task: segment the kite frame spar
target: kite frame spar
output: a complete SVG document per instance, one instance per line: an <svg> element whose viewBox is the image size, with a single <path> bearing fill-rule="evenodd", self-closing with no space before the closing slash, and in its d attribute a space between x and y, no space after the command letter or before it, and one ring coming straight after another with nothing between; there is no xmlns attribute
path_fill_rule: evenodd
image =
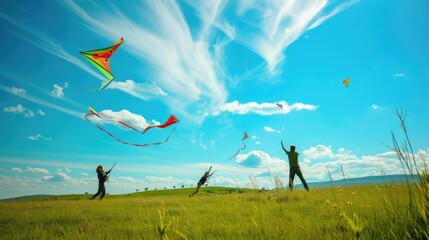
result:
<svg viewBox="0 0 429 240"><path fill-rule="evenodd" d="M168 141L172 133L174 132L175 128L171 131L165 140L161 142L148 143L140 144L130 143L122 140L117 137L103 128L98 124L95 123L88 119L89 116L95 115L100 118L103 116L108 118L104 120L113 121L114 121L126 127L138 132L142 134L145 134L149 129L154 128L166 128L180 121L173 115L171 115L165 123L160 125L154 125L146 127L143 131L143 132L132 126L122 121L116 120L109 116L105 114L98 112L96 112L93 108L89 107L88 108L90 112L84 116L85 119L98 128L106 133L113 138L122 143L129 145L138 146L142 146L159 145L164 143Z"/></svg>
<svg viewBox="0 0 429 240"><path fill-rule="evenodd" d="M100 91L106 87L112 82L115 77L111 74L110 68L109 59L114 53L120 45L125 41L122 37L121 39L111 46L99 49L80 52L86 59L105 75L109 80L103 83L98 90L91 90L89 91L96 92Z"/></svg>

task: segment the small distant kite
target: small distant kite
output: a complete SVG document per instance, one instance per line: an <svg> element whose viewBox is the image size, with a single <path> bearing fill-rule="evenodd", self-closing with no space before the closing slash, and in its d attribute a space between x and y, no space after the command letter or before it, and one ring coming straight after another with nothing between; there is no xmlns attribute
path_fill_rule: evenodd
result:
<svg viewBox="0 0 429 240"><path fill-rule="evenodd" d="M161 142L147 143L139 144L129 143L122 140L112 134L103 128L98 124L95 123L87 118L93 115L94 115L104 120L110 121L114 121L128 128L138 132L142 134L145 134L149 129L154 128L166 128L180 121L173 115L170 116L167 121L163 124L150 126L146 127L143 131L138 130L137 128L130 125L122 121L116 120L109 116L105 114L96 112L93 108L89 107L88 106L89 113L84 116L85 119L94 125L98 128L106 133L113 138L122 143L129 145L138 146L142 146L159 145L164 143L168 141L169 138L175 129L174 127L173 129L165 140Z"/></svg>
<svg viewBox="0 0 429 240"><path fill-rule="evenodd" d="M342 83L345 84L346 87L348 87L350 83L350 79L348 77L344 79Z"/></svg>
<svg viewBox="0 0 429 240"><path fill-rule="evenodd" d="M106 87L113 81L114 77L111 73L110 68L109 59L114 53L120 45L125 41L122 37L119 41L117 41L114 45L105 48L80 52L83 56L99 70L108 78L108 81L104 82L100 87L98 90L92 90L90 91L96 92L100 91Z"/></svg>
<svg viewBox="0 0 429 240"><path fill-rule="evenodd" d="M283 109L283 105L277 102L276 104L279 108Z"/></svg>
<svg viewBox="0 0 429 240"><path fill-rule="evenodd" d="M243 147L239 149L238 150L230 159L227 160L230 160L237 156L240 151L246 149L246 144L245 146L244 140L248 138L248 134L245 132L244 131L244 135L242 139Z"/></svg>

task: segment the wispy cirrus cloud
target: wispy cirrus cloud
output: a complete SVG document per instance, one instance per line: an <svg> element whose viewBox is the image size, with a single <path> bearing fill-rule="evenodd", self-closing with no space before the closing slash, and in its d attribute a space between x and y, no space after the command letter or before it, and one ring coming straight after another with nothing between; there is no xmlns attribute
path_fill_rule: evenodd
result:
<svg viewBox="0 0 429 240"><path fill-rule="evenodd" d="M277 102L283 105L283 108L279 108L276 103L261 103L251 102L242 104L237 101L232 101L234 102L227 103L221 106L219 110L214 112L213 114L216 115L220 114L222 112L230 112L234 114L238 114L240 115L253 113L254 114L264 115L287 114L293 111L307 110L312 111L317 110L318 106L310 104L297 103L289 104L284 101Z"/></svg>
<svg viewBox="0 0 429 240"><path fill-rule="evenodd" d="M211 49L213 43L208 41L211 32L203 29L210 29L213 21L208 21L193 35L177 2L168 1L144 1L134 8L144 14L140 21L136 19L132 20L116 7L114 13L100 9L90 13L71 0L65 2L66 7L82 18L90 29L107 38L118 38L123 36L127 42L127 48L122 48L151 66L150 75L157 79L157 85L169 94L161 99L166 102L168 106L177 110L181 115L198 122L202 120L203 115L197 114L202 108L213 109L223 104L226 99L227 93L222 79L219 79L219 75L223 70L217 67L218 60L215 53ZM134 95L138 92L144 90L135 86L130 94ZM216 12L217 9L210 8L209 10ZM151 19L150 24L144 19Z"/></svg>
<svg viewBox="0 0 429 240"><path fill-rule="evenodd" d="M271 73L275 73L278 69L278 65L284 60L285 56L284 51L289 46L307 31L318 26L328 19L342 11L358 1L347 1L343 3L333 2L329 2L326 0L308 1L239 1L237 10L238 20L235 24L240 25L244 24L248 28L236 28L234 40L245 46L263 58L267 64L267 68Z"/></svg>
<svg viewBox="0 0 429 240"><path fill-rule="evenodd" d="M81 118L84 114L58 105L51 103L36 97L32 96L28 94L22 94L22 90L21 92L11 91L12 88L1 85L0 86L0 90L2 90L6 92L8 92L22 98L35 103L48 107L76 117ZM37 112L42 116L44 116L44 112L40 110L40 111Z"/></svg>
<svg viewBox="0 0 429 240"><path fill-rule="evenodd" d="M101 81L105 81L105 78L104 78L80 59L72 54L68 53L61 44L60 44L54 39L48 35L28 26L14 18L12 18L1 12L0 13L0 17L16 27L21 30L25 33L19 36L23 40L49 53L62 59L75 65L84 70L93 76L101 80Z"/></svg>
<svg viewBox="0 0 429 240"><path fill-rule="evenodd" d="M158 86L154 83L144 82L146 83L137 83L132 80L126 80L125 82L115 81L112 82L108 87L108 88L121 90L135 97L145 100L150 100L154 98L155 97L163 96L167 96L169 95L165 92Z"/></svg>

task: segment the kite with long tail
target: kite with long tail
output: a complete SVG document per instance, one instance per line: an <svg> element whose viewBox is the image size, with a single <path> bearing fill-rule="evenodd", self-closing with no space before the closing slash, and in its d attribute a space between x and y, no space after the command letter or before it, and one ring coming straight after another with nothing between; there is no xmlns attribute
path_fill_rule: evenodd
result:
<svg viewBox="0 0 429 240"><path fill-rule="evenodd" d="M165 128L178 122L180 121L173 115L170 116L167 121L163 124L150 126L146 127L143 131L138 130L137 128L130 125L122 121L116 120L109 116L100 112L96 112L93 108L89 107L88 106L89 113L84 116L85 119L94 125L98 128L106 133L113 138L122 143L129 145L138 146L142 146L159 145L164 143L168 141L175 128L171 131L165 140L161 142L147 143L140 144L130 143L122 140L117 137L103 128L98 124L95 123L91 121L88 117L92 116L96 116L104 120L114 121L128 128L143 134L148 130L152 128Z"/></svg>
<svg viewBox="0 0 429 240"><path fill-rule="evenodd" d="M111 57L120 45L124 42L124 38L122 38L113 45L112 46L100 49L86 51L80 52L86 59L105 75L108 79L108 81L107 81L102 84L98 90L92 90L90 91L96 92L100 91L109 85L113 80L115 78L112 74L110 70L109 58Z"/></svg>
<svg viewBox="0 0 429 240"><path fill-rule="evenodd" d="M232 157L228 159L228 161L232 159L238 155L240 151L246 149L246 144L245 146L244 140L248 138L248 136L246 132L244 132L244 135L242 139L243 147L239 149L238 150Z"/></svg>

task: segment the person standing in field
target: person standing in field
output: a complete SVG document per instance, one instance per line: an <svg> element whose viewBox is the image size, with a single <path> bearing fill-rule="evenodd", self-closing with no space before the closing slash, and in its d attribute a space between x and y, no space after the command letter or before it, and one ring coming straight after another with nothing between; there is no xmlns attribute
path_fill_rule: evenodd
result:
<svg viewBox="0 0 429 240"><path fill-rule="evenodd" d="M96 171L98 175L99 185L97 193L96 193L88 200L92 200L101 194L100 199L99 197L100 202L104 197L106 193L105 185L104 184L108 178L108 174L110 173L112 169L106 172L105 173L102 165L99 165L96 169Z"/></svg>
<svg viewBox="0 0 429 240"><path fill-rule="evenodd" d="M188 195L190 196L188 197L191 197L197 193L198 193L199 190L201 186L205 184L205 182L212 176L214 172L211 175L210 172L211 166L209 170L210 171L205 172L204 174L199 181L198 181L196 190Z"/></svg>
<svg viewBox="0 0 429 240"><path fill-rule="evenodd" d="M284 146L282 140L281 143L282 148L285 152L288 157L290 169L289 176L289 187L292 191L293 189L293 183L295 175L297 175L300 179L303 184L305 188L308 192L309 190L308 186L300 169L299 163L298 160L299 152L295 152L295 145L291 145L290 147L290 151L287 151Z"/></svg>

